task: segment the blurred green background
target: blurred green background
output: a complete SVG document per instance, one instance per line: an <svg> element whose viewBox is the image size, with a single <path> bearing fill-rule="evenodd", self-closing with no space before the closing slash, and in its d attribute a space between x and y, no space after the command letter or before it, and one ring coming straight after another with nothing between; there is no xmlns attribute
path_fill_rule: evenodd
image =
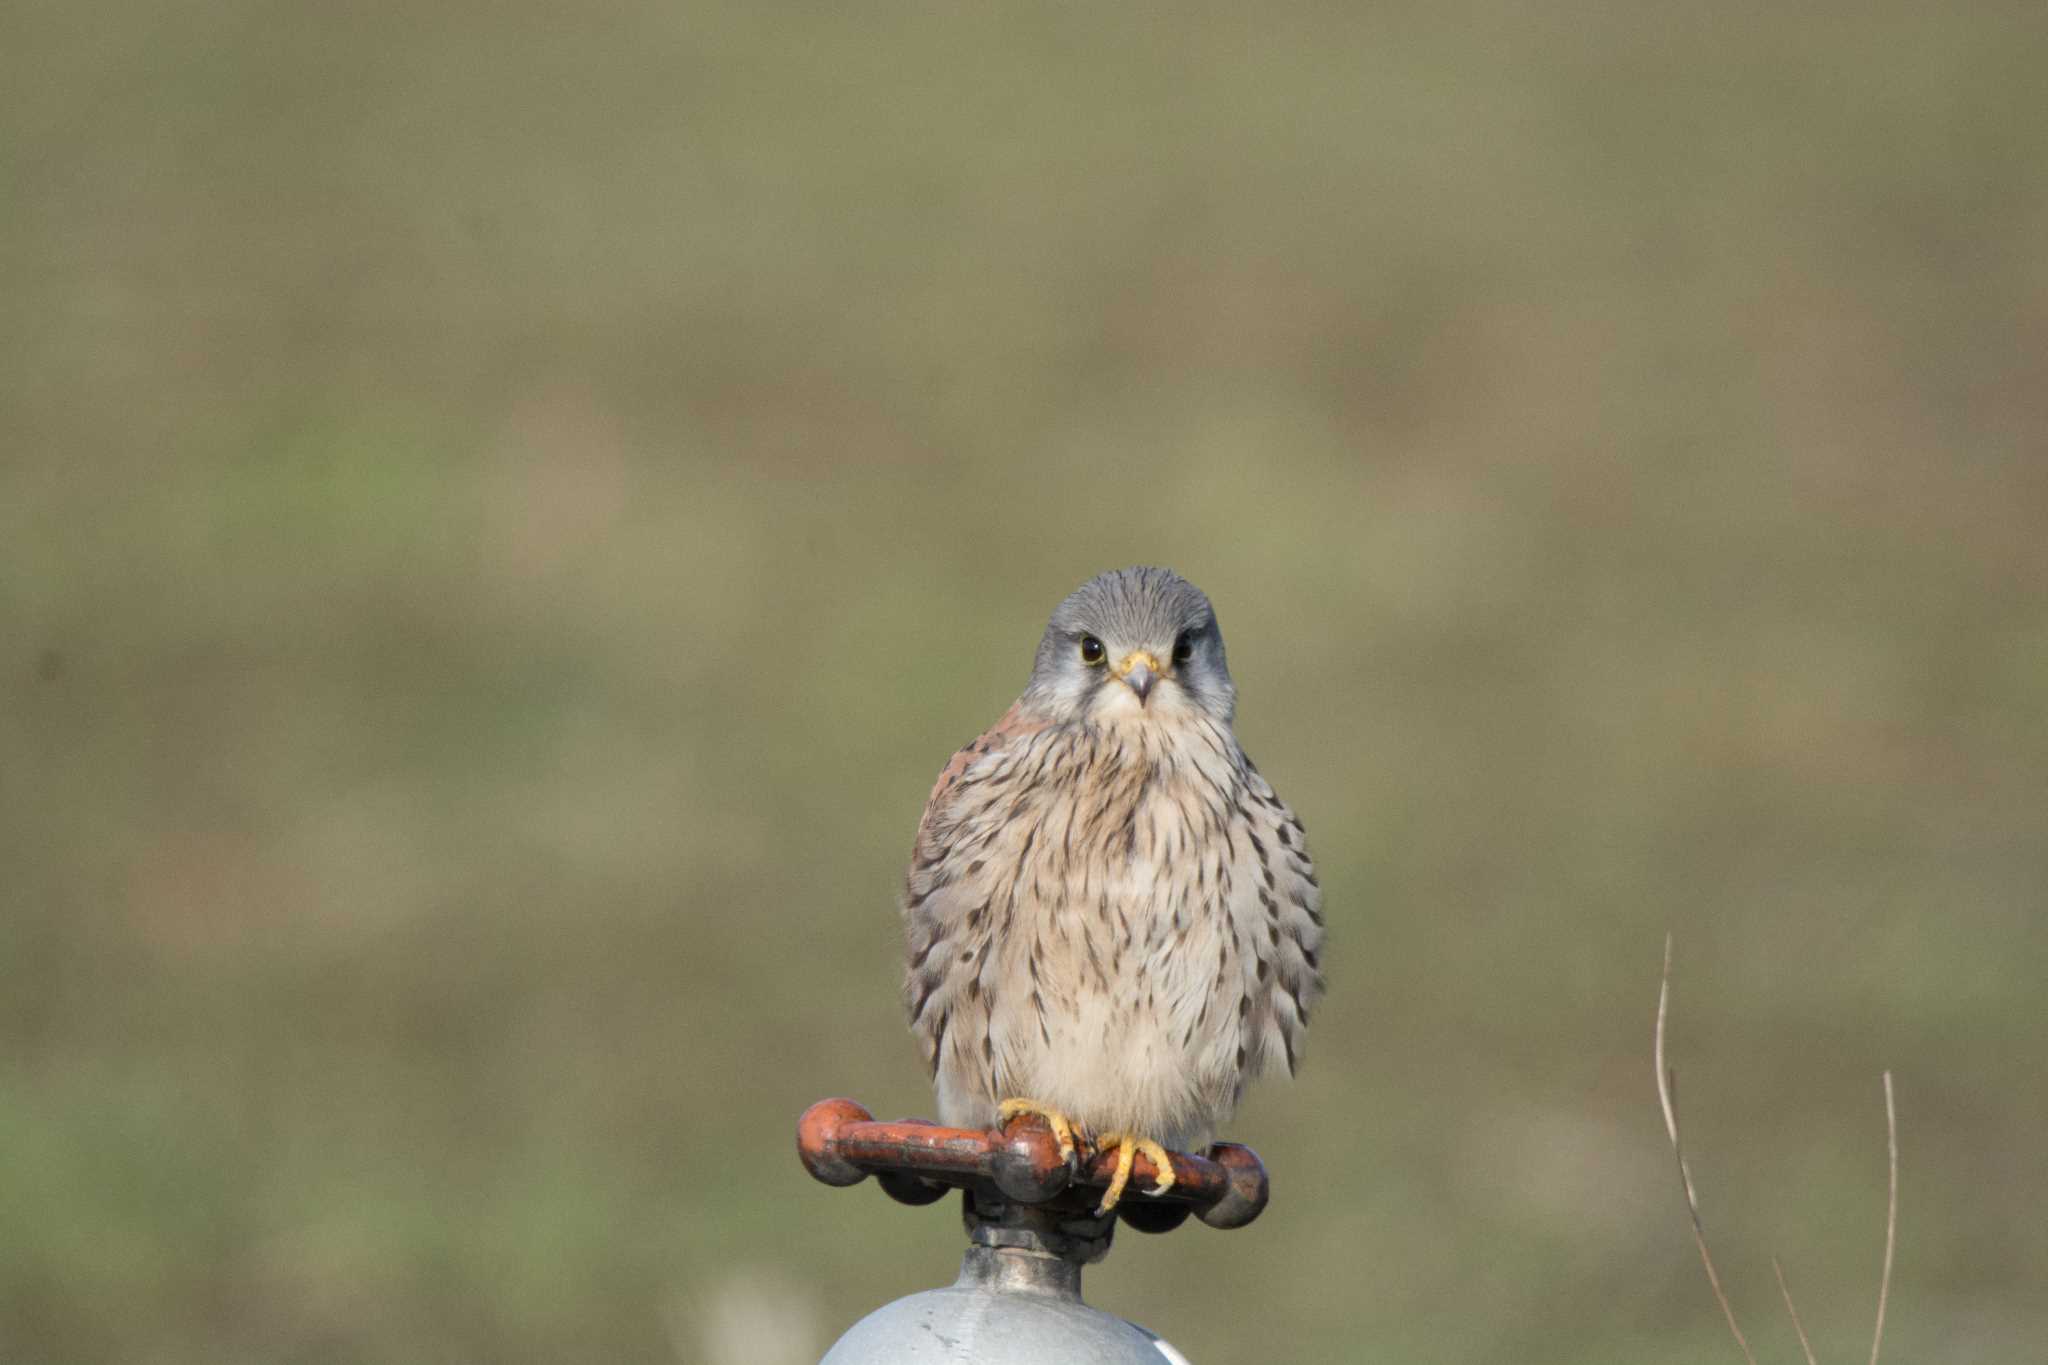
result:
<svg viewBox="0 0 2048 1365"><path fill-rule="evenodd" d="M1256 1090L1235 1128L1272 1166L1276 1202L1252 1230L1123 1238L1089 1297L1162 1330L1196 1360L1666 1362L1734 1359L1696 1264L1652 1091L1651 1024L1664 933L1678 938L1672 1047L1707 1219L1732 1293L1767 1359L1794 1358L1768 1266L1780 1254L1824 1357L1865 1353L1884 1228L1883 1069L1898 1076L1904 1191L1888 1360L2039 1361L2048 1332L2048 1006L2048 104L2048 22L2038 5L929 6L30 4L0 14L0 1350L12 1361L801 1361L879 1302L952 1277L956 1215L810 1183L789 1150L795 1114L828 1093L913 1115L930 1100L897 1004L899 878L928 781L1020 688L1046 611L1082 578L1133 561L1177 566L1215 597L1242 692L1240 736L1305 819L1329 895L1331 987L1300 1082Z"/></svg>

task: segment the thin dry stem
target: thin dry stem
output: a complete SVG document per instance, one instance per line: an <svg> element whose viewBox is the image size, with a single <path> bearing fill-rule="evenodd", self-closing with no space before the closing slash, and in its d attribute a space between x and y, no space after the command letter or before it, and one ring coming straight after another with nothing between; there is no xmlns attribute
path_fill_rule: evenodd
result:
<svg viewBox="0 0 2048 1365"><path fill-rule="evenodd" d="M1773 1255L1772 1264L1783 1299L1806 1361L1808 1365L1817 1365L1814 1354L1798 1314L1778 1258Z"/></svg>
<svg viewBox="0 0 2048 1365"><path fill-rule="evenodd" d="M1710 1285L1730 1330L1749 1365L1756 1365L1755 1358L1738 1324L1709 1252L1690 1171L1683 1153L1674 1095L1675 1075L1665 1064L1665 1029L1668 1007L1672 945L1672 936L1667 933L1655 1031L1654 1052L1659 1096L1670 1140L1673 1146L1697 1248Z"/></svg>
<svg viewBox="0 0 2048 1365"><path fill-rule="evenodd" d="M1895 1250L1898 1195L1898 1151L1896 1113L1892 1075L1888 1069L1883 1075L1886 1104L1889 1166L1889 1177L1886 1242L1870 1364L1877 1365L1882 1339L1885 1315Z"/></svg>
<svg viewBox="0 0 2048 1365"><path fill-rule="evenodd" d="M1709 1252L1692 1177L1683 1151L1675 1099L1676 1073L1665 1062L1665 1038L1670 987L1672 936L1667 932L1655 1028L1654 1055L1660 1102L1679 1170L1695 1240L1707 1278L1726 1321L1748 1365L1756 1365L1755 1357L1740 1329ZM1896 1108L1892 1073L1883 1073L1886 1107L1889 1173L1885 1249L1869 1365L1878 1365L1896 1245L1898 1194L1898 1146ZM1771 1265L1807 1364L1816 1365L1815 1355L1802 1325L1779 1259L1773 1256Z"/></svg>

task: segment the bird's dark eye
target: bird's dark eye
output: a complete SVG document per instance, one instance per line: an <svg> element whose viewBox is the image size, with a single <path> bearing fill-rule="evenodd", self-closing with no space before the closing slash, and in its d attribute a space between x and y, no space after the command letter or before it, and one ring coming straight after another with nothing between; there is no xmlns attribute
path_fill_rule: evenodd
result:
<svg viewBox="0 0 2048 1365"><path fill-rule="evenodd" d="M1106 659L1106 651L1102 641L1091 635L1083 635L1080 641L1079 648L1080 657L1085 666L1100 666Z"/></svg>
<svg viewBox="0 0 2048 1365"><path fill-rule="evenodd" d="M1173 646L1172 655L1173 662L1177 664L1185 664L1191 660L1193 652L1193 632L1183 631L1177 637Z"/></svg>

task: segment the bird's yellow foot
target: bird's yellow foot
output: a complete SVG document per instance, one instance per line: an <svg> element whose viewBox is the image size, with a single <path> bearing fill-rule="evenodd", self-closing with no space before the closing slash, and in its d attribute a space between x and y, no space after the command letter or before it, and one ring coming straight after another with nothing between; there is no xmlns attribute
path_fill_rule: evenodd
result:
<svg viewBox="0 0 2048 1365"><path fill-rule="evenodd" d="M1114 1175L1097 1208L1097 1215L1106 1214L1115 1208L1122 1196L1133 1169L1136 1155L1141 1151L1151 1160L1157 1172L1157 1183L1149 1193L1155 1196L1166 1193L1176 1183L1170 1154L1158 1141L1131 1133L1115 1132L1101 1135L1094 1144L1098 1153L1115 1148L1119 1154Z"/></svg>
<svg viewBox="0 0 2048 1365"><path fill-rule="evenodd" d="M1010 1120L1021 1114L1033 1114L1044 1119L1055 1136L1062 1161L1071 1161L1076 1153L1075 1124L1060 1111L1040 1101L1027 1098L1009 1098L1001 1101L998 1107L998 1128L1007 1125Z"/></svg>

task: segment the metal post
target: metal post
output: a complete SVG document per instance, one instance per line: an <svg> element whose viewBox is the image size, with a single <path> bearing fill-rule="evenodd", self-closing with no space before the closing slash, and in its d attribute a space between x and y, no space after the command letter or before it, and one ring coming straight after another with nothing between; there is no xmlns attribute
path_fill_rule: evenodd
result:
<svg viewBox="0 0 2048 1365"><path fill-rule="evenodd" d="M872 1173L888 1194L905 1203L924 1205L960 1187L969 1245L954 1285L915 1294L882 1307L855 1325L827 1354L822 1365L1189 1365L1184 1356L1152 1332L1083 1303L1080 1290L1081 1267L1107 1255L1119 1219L1142 1232L1168 1232L1193 1214L1213 1227L1236 1228L1255 1219L1267 1200L1265 1169L1247 1148L1221 1143L1204 1156L1171 1153L1176 1184L1166 1196L1153 1199L1135 1177L1116 1212L1100 1216L1093 1209L1111 1169L1100 1161L1068 1165L1041 1119L1023 1118L1001 1131L948 1130L918 1120L884 1125L850 1100L827 1100L811 1107L799 1122L799 1154L815 1178L832 1185L853 1185Z"/></svg>

